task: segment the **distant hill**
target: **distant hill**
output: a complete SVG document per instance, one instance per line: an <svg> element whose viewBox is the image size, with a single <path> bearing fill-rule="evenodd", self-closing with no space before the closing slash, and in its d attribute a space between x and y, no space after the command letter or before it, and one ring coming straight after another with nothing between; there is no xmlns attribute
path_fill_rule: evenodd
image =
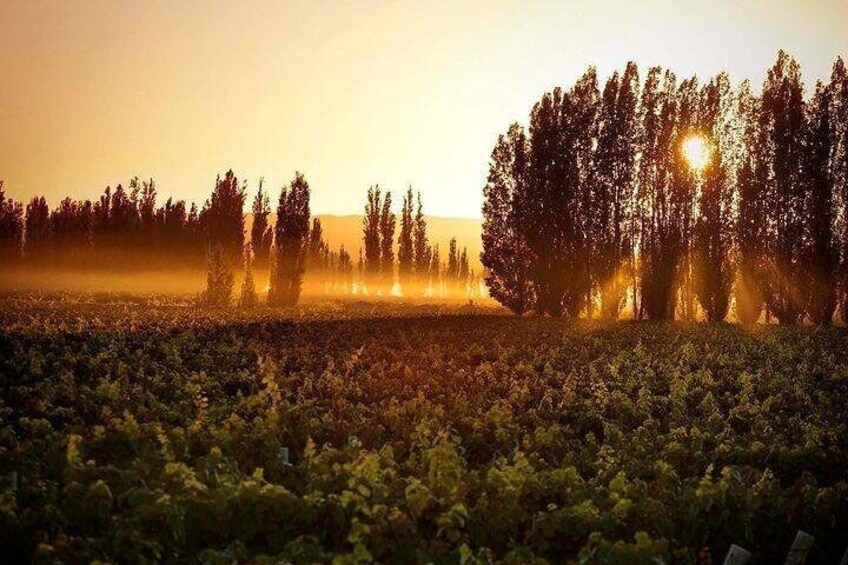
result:
<svg viewBox="0 0 848 565"><path fill-rule="evenodd" d="M482 249L481 242L481 219L451 218L432 216L426 216L429 237L431 244L439 244L440 254L443 261L447 259L447 251L450 238L456 237L460 250L466 246L469 256L469 260L473 269L480 272L479 256ZM320 214L316 216L321 220L324 233L324 238L333 250L337 250L342 244L350 253L355 263L358 259L359 250L362 245L362 215L324 215ZM252 221L252 214L247 214L246 228L249 232ZM271 215L271 223L275 223L275 214ZM399 230L399 222L396 234L396 241Z"/></svg>

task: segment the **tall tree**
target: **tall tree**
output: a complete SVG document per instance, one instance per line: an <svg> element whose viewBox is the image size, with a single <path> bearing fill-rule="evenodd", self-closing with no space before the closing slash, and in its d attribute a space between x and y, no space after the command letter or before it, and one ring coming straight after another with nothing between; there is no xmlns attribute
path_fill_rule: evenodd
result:
<svg viewBox="0 0 848 565"><path fill-rule="evenodd" d="M607 319L617 319L627 287L626 267L632 260L634 238L631 230L639 130L638 111L639 83L638 70L635 63L629 62L621 78L616 72L607 82L601 98L598 128L598 138L594 168L593 191L593 209L591 218L590 240L592 244L591 267L601 298L601 316Z"/></svg>
<svg viewBox="0 0 848 565"><path fill-rule="evenodd" d="M223 179L219 177L216 181L216 185L201 214L201 218L204 225L207 239L211 244L220 244L224 250L225 259L232 264L236 264L242 253L244 242L244 206L246 198L246 187L239 184L238 179L230 169L225 175ZM117 192L113 197L113 210L115 198Z"/></svg>
<svg viewBox="0 0 848 565"><path fill-rule="evenodd" d="M486 269L485 280L490 296L509 309L520 315L532 308L534 300L531 270L533 259L518 221L519 213L516 206L527 186L527 156L529 148L525 134L520 125L512 123L506 135L499 136L490 160L488 179L484 191L481 262Z"/></svg>
<svg viewBox="0 0 848 565"><path fill-rule="evenodd" d="M396 215L391 211L392 203L391 192L387 191L384 197L382 207L380 213L379 228L380 234L380 268L381 286L385 287L387 292L391 291L394 281L394 235L396 227Z"/></svg>
<svg viewBox="0 0 848 565"><path fill-rule="evenodd" d="M848 324L848 73L844 60L840 57L834 62L830 83L832 108L831 115L832 138L834 143L832 159L832 171L834 187L834 196L839 204L836 217L838 236L840 243L840 310L843 323Z"/></svg>
<svg viewBox="0 0 848 565"><path fill-rule="evenodd" d="M310 272L320 273L324 270L326 257L329 253L329 249L323 238L323 229L320 218L312 218L312 226L309 233L309 238L307 256L307 267Z"/></svg>
<svg viewBox="0 0 848 565"><path fill-rule="evenodd" d="M412 213L413 207L413 194L412 187L409 186L403 198L400 225L400 231L398 241L398 271L400 284L406 294L410 292L409 288L414 272L415 261L414 222Z"/></svg>
<svg viewBox="0 0 848 565"><path fill-rule="evenodd" d="M252 208L251 245L255 263L259 267L264 267L268 265L270 250L273 239L273 231L268 221L271 212L269 195L263 191L263 187L264 179L260 179L258 191L253 201Z"/></svg>
<svg viewBox="0 0 848 565"><path fill-rule="evenodd" d="M695 226L696 198L698 183L698 171L683 150L686 143L697 136L713 138L712 125L708 128L698 123L699 97L698 80L696 76L682 81L676 94L676 111L674 131L670 147L673 157L670 161L672 182L671 199L672 220L679 224L680 244L680 256L677 271L679 293L678 300L681 318L688 321L694 321L696 316L696 292L693 242ZM706 129L710 130L707 134L703 133Z"/></svg>
<svg viewBox="0 0 848 565"><path fill-rule="evenodd" d="M571 104L563 108L567 114L563 119L566 137L563 141L565 146L570 146L574 154L573 163L576 169L570 176L574 177L576 201L579 207L576 219L574 248L578 261L583 261L566 294L566 309L570 316L577 317L585 307L587 318L593 317L594 299L597 282L592 276L592 248L594 244L591 238L597 218L595 196L593 188L596 171L595 167L601 100L595 67L590 67L571 90L568 100Z"/></svg>
<svg viewBox="0 0 848 565"><path fill-rule="evenodd" d="M360 250L363 275L363 281L369 291L376 292L379 283L381 271L381 236L380 229L381 207L381 193L379 185L368 188L367 198L363 220L363 241L364 253Z"/></svg>
<svg viewBox="0 0 848 565"><path fill-rule="evenodd" d="M806 211L803 215L806 225L805 269L809 280L807 310L808 315L815 324L830 324L836 307L837 293L838 244L834 228L834 175L831 170L831 155L835 147L834 130L831 124L832 91L819 82L814 96L808 105L805 147L803 164L803 181L808 184L807 191Z"/></svg>
<svg viewBox="0 0 848 565"><path fill-rule="evenodd" d="M768 174L765 191L766 196L765 217L768 230L766 234L766 271L763 280L763 294L769 310L775 314L781 324L795 323L801 320L805 304L804 227L805 183L801 177L804 142L804 111L803 88L799 64L784 51L780 51L776 62L769 71L763 88L760 121L764 143L756 149L762 153L768 167Z"/></svg>
<svg viewBox="0 0 848 565"><path fill-rule="evenodd" d="M725 113L730 109L724 100L730 95L727 75L720 75L702 89L698 120L698 131L706 139L710 155L700 178L700 194L698 200L698 214L695 226L693 245L694 259L694 288L699 302L709 321L723 321L729 309L733 278L731 259L732 241L732 189L727 169L727 160L723 157L720 128L725 121Z"/></svg>
<svg viewBox="0 0 848 565"><path fill-rule="evenodd" d="M550 93L546 93L534 107L530 119L530 153L527 188L517 207L521 215L518 220L523 235L534 256L533 277L537 302L535 309L538 314L548 313L559 317L563 311L564 282L567 268L561 248L565 223L569 220L568 209L569 197L558 194L561 183L557 178L562 167L557 166L562 159L560 144L560 116L562 112L563 91L558 88Z"/></svg>
<svg viewBox="0 0 848 565"><path fill-rule="evenodd" d="M274 248L274 264L268 298L269 306L295 306L300 296L306 265L307 244L310 228L310 191L308 183L302 173L297 172L288 187L283 187L278 201Z"/></svg>
<svg viewBox="0 0 848 565"><path fill-rule="evenodd" d="M599 96L595 71L591 67L567 94L558 88L544 96L532 111L530 125L530 155L528 171L528 188L518 206L522 216L519 221L523 228L523 234L534 256L534 279L537 301L537 311L559 317L564 313L577 317L591 289L587 257L587 226L585 221L588 195L588 166L594 141L593 130L599 105Z"/></svg>
<svg viewBox="0 0 848 565"><path fill-rule="evenodd" d="M761 316L764 304L762 293L765 260L766 214L766 185L768 173L768 164L765 151L765 132L760 126L760 100L751 95L749 82L745 81L739 89L736 111L742 122L742 153L737 176L737 187L738 209L736 220L735 235L737 250L738 273L734 291L737 318L743 323L750 324L756 322Z"/></svg>
<svg viewBox="0 0 848 565"><path fill-rule="evenodd" d="M673 73L655 67L650 69L643 89L641 101L642 131L642 154L639 172L638 207L639 219L641 304L639 314L645 313L652 319L673 319L678 279L678 266L684 250L680 204L680 185L685 185L686 177L679 148L675 151L678 112L676 79Z"/></svg>
<svg viewBox="0 0 848 565"><path fill-rule="evenodd" d="M430 265L429 246L427 232L427 224L423 213L423 209L421 193L417 192L417 205L413 228L413 249L415 278L418 280L419 284L426 284Z"/></svg>

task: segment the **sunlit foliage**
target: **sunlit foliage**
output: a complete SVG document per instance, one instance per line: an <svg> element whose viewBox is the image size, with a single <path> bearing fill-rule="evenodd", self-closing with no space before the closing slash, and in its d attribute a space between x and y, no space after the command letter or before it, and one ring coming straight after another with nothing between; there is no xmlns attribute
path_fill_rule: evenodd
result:
<svg viewBox="0 0 848 565"><path fill-rule="evenodd" d="M292 310L204 309L159 296L116 305L114 297L65 299L60 302L14 298L2 302L0 364L0 552L4 562L273 561L490 562L576 561L693 563L706 546L715 557L735 542L754 552L762 562L782 562L798 528L815 535L814 562L838 562L846 543L842 525L848 516L848 423L843 400L848 394L845 330L714 325L614 324L473 315L473 310L419 309L329 304Z"/></svg>

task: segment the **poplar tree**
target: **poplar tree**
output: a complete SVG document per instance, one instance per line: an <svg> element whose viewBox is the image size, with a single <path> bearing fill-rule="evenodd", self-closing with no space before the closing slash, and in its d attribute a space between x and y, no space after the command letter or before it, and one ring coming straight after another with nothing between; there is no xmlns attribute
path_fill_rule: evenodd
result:
<svg viewBox="0 0 848 565"><path fill-rule="evenodd" d="M593 214L590 233L592 253L591 266L601 299L601 316L606 319L617 319L627 287L626 267L632 260L633 248L632 219L633 215L637 144L639 132L638 112L639 78L636 63L629 62L621 78L617 72L608 80L602 94L597 135L598 140L594 167L593 198Z"/></svg>
<svg viewBox="0 0 848 565"><path fill-rule="evenodd" d="M323 229L320 218L312 218L312 225L309 232L307 258L307 269L315 274L324 271L326 257L329 253L329 249L323 238Z"/></svg>
<svg viewBox="0 0 848 565"><path fill-rule="evenodd" d="M732 241L732 189L721 142L720 127L724 120L724 113L728 107L724 99L729 96L729 86L725 75L714 78L702 91L698 120L698 129L705 138L710 151L708 162L700 178L701 183L698 201L698 214L695 226L693 245L694 261L694 288L699 302L708 320L713 322L725 320L729 309L733 278L731 259Z"/></svg>
<svg viewBox="0 0 848 565"><path fill-rule="evenodd" d="M415 244L413 235L415 227L412 213L413 205L413 192L410 185L405 194L403 199L400 223L400 232L398 240L398 271L400 283L406 294L410 291L409 287L413 277L415 262Z"/></svg>
<svg viewBox="0 0 848 565"><path fill-rule="evenodd" d="M430 247L428 241L426 220L423 213L423 209L421 193L417 192L417 206L413 229L413 249L415 278L418 280L419 284L426 284L430 265Z"/></svg>
<svg viewBox="0 0 848 565"><path fill-rule="evenodd" d="M537 301L536 311L558 317L565 313L575 318L582 309L591 290L588 261L586 216L589 204L589 168L594 140L593 130L599 105L599 96L595 71L591 67L567 94L559 88L543 96L533 109L530 122L530 155L528 171L528 187L518 206L523 234L534 256L533 274Z"/></svg>
<svg viewBox="0 0 848 565"><path fill-rule="evenodd" d="M380 229L381 207L381 194L379 185L368 188L367 199L363 220L363 242L364 252L360 249L360 261L364 284L372 291L376 291L380 279L381 269L381 239Z"/></svg>
<svg viewBox="0 0 848 565"><path fill-rule="evenodd" d="M806 209L803 215L806 225L805 271L808 278L808 288L806 309L809 317L816 324L830 324L836 307L837 287L838 248L834 225L834 176L831 170L831 155L834 149L833 128L831 124L832 90L819 82L814 96L808 103L803 168L803 179L807 184Z"/></svg>
<svg viewBox="0 0 848 565"><path fill-rule="evenodd" d="M230 264L235 264L241 256L244 243L244 215L243 211L246 197L246 187L239 184L238 179L230 169L222 178L218 178L212 194L201 213L201 220L204 226L207 240L211 245L222 245L225 258ZM110 214L114 225L120 226L129 223L124 217L131 215L128 204L124 204L123 190L120 185L112 196Z"/></svg>
<svg viewBox="0 0 848 565"><path fill-rule="evenodd" d="M487 183L484 190L481 261L485 268L485 280L490 296L509 309L520 315L532 308L534 299L531 271L533 259L518 221L519 213L515 207L527 185L527 165L528 143L524 132L520 125L512 123L506 135L500 135L491 156Z"/></svg>
<svg viewBox="0 0 848 565"><path fill-rule="evenodd" d="M559 130L563 93L560 88L542 96L531 112L529 133L531 150L529 159L527 188L517 204L520 216L518 222L522 229L522 234L533 254L533 277L536 301L535 310L537 314L548 314L559 317L563 311L564 282L567 268L561 233L565 232L564 225L569 220L568 209L570 203L568 195L561 194L561 184L557 178L561 169L560 162L563 158Z"/></svg>
<svg viewBox="0 0 848 565"><path fill-rule="evenodd" d="M273 239L273 231L268 221L271 210L270 205L269 195L263 191L264 179L260 179L258 191L253 201L252 208L253 220L251 228L251 245L255 263L259 267L264 267L268 265L270 250Z"/></svg>
<svg viewBox="0 0 848 565"><path fill-rule="evenodd" d="M801 176L804 145L804 113L803 86L798 63L784 51L780 51L776 62L769 71L763 88L760 121L764 143L757 147L769 169L765 186L766 254L766 270L762 281L764 297L769 310L775 314L781 324L797 323L801 320L805 306L805 279L804 248L806 183Z"/></svg>
<svg viewBox="0 0 848 565"><path fill-rule="evenodd" d="M306 267L307 244L310 228L310 191L308 183L302 173L297 172L289 185L281 190L277 210L277 219L274 231L275 235L274 248L275 255L268 298L269 306L294 306L299 299Z"/></svg>
<svg viewBox="0 0 848 565"><path fill-rule="evenodd" d="M391 192L387 191L384 197L380 214L379 222L380 242L380 284L385 288L387 292L391 291L394 281L394 235L396 227L396 216L391 210L392 203Z"/></svg>
<svg viewBox="0 0 848 565"><path fill-rule="evenodd" d="M742 155L737 177L738 210L735 225L738 273L734 289L737 318L743 323L748 324L756 322L762 314L764 303L762 292L765 267L765 252L766 222L765 217L768 165L764 149L766 141L765 132L760 126L761 101L751 94L748 81L742 83L737 98L736 110L742 123Z"/></svg>
<svg viewBox="0 0 848 565"><path fill-rule="evenodd" d="M682 167L687 166L680 151L673 149L677 116L677 95L676 78L673 73L655 67L650 69L643 89L641 101L642 129L642 155L639 173L639 202L640 278L641 300L639 316L645 313L651 319L664 320L673 319L678 280L677 271L681 255L684 250L679 198L674 188L686 180L678 178L686 174Z"/></svg>
<svg viewBox="0 0 848 565"><path fill-rule="evenodd" d="M570 176L574 185L575 199L579 208L575 223L572 247L578 259L575 274L567 288L565 299L565 308L570 317L577 317L584 308L588 318L593 318L594 296L598 282L593 276L592 262L594 242L592 240L593 227L597 224L596 203L593 187L597 171L595 167L601 97L598 87L596 70L591 66L571 89L568 100L572 103L565 107L564 128L566 136L563 142L566 147L570 146L574 153L573 164L576 168Z"/></svg>
<svg viewBox="0 0 848 565"><path fill-rule="evenodd" d="M696 316L696 290L694 256L694 236L696 213L696 199L699 171L694 169L682 149L689 138L695 136L712 137L712 130L705 134L705 127L698 123L699 98L698 77L692 77L681 82L675 97L675 105L674 132L668 149L673 157L670 161L672 184L670 198L672 221L678 223L678 232L680 236L680 245L676 279L670 286L678 288L678 300L680 317L687 321L694 321ZM671 317L675 318L676 312L672 309Z"/></svg>
<svg viewBox="0 0 848 565"><path fill-rule="evenodd" d="M834 62L830 83L832 108L831 109L831 134L833 142L832 169L835 202L839 203L836 212L837 235L839 242L840 263L838 276L840 291L840 312L843 323L848 323L848 73L844 60L840 57Z"/></svg>

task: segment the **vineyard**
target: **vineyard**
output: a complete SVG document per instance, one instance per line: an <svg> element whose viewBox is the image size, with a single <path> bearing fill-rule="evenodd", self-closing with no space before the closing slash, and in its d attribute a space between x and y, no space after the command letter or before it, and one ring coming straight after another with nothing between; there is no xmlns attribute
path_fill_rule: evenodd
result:
<svg viewBox="0 0 848 565"><path fill-rule="evenodd" d="M19 562L325 562L546 563L696 563L709 552L719 564L732 542L751 550L757 563L782 562L798 529L816 536L809 562L837 562L848 544L848 332L843 328L590 322L507 316L497 309L336 303L307 305L297 310L207 311L166 298L73 300L6 297L0 311L0 562Z"/></svg>

